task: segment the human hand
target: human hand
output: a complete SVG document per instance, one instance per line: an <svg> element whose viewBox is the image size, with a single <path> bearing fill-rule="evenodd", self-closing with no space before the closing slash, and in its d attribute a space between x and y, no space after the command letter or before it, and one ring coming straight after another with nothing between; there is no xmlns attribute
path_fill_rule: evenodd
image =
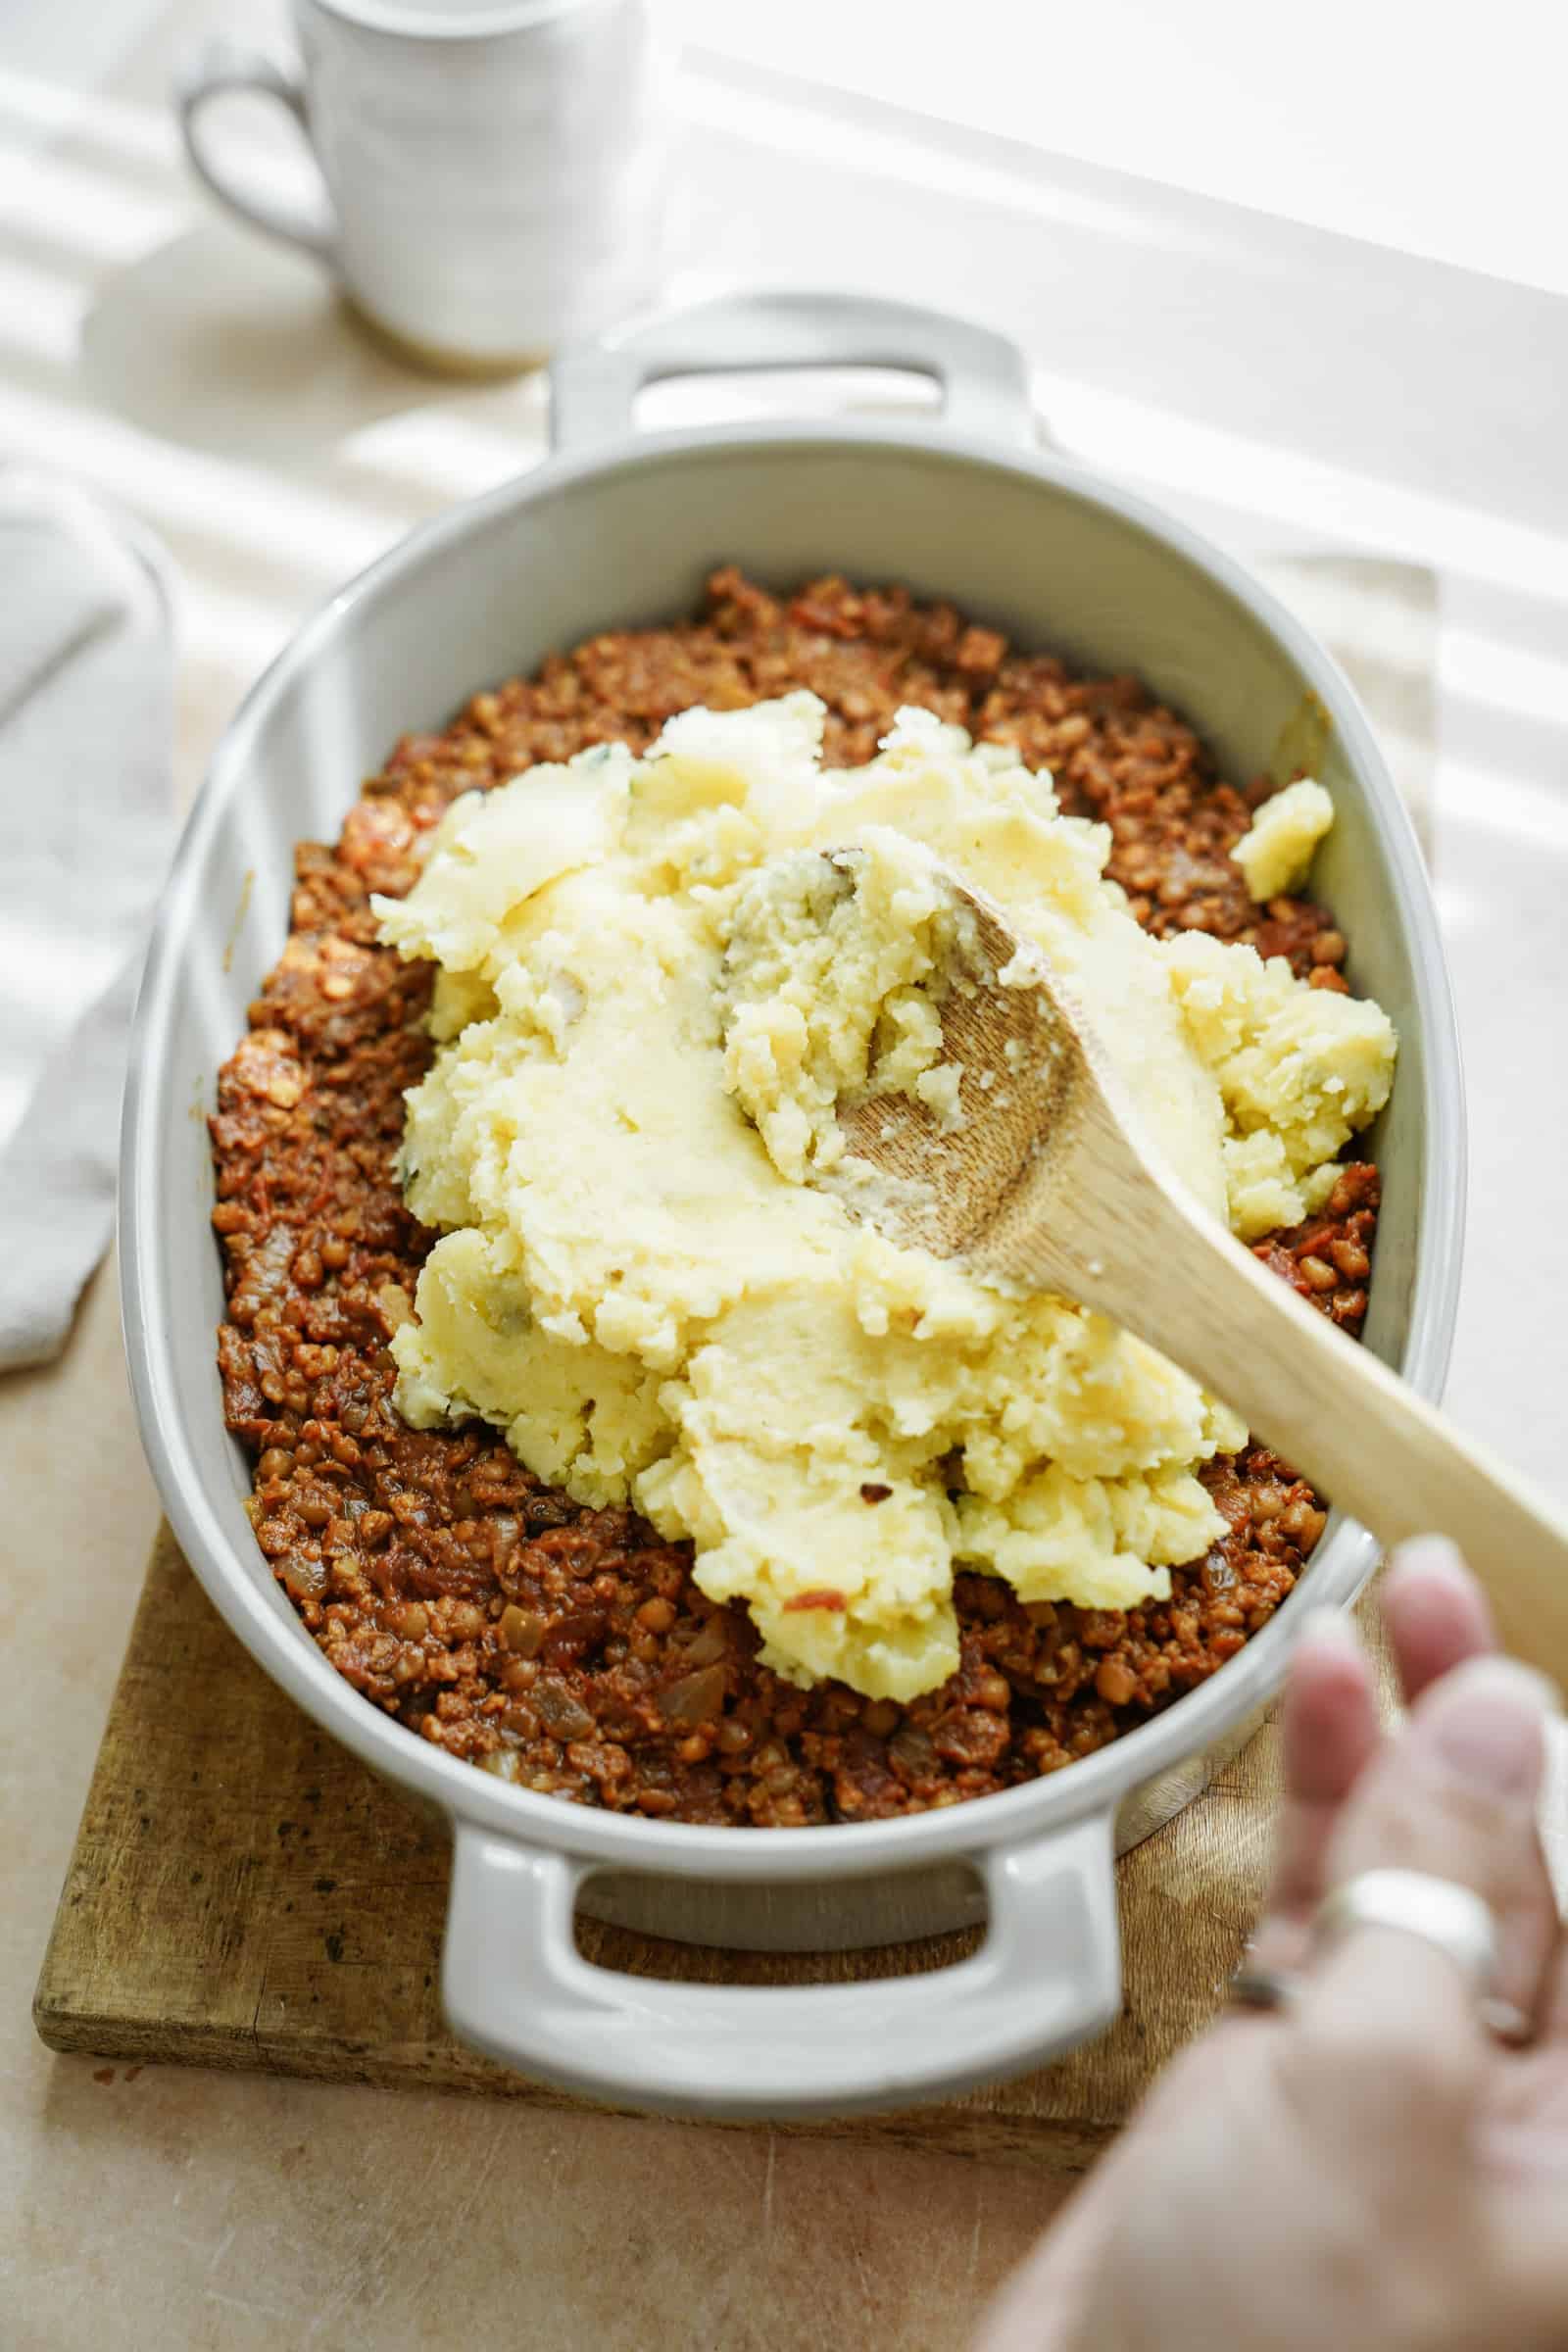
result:
<svg viewBox="0 0 1568 2352"><path fill-rule="evenodd" d="M1289 2010L1228 2014L1176 2061L987 2317L975 2352L1560 2352L1568 2343L1568 1952L1534 1823L1550 1694L1531 1672L1498 1657L1482 1591L1447 1542L1434 1538L1404 1546L1383 1589L1383 1605L1410 1717L1395 1737L1379 1731L1370 1665L1348 1619L1327 1615L1304 1631L1292 1665L1281 1718L1287 1782L1272 1888L1251 1954L1260 1967L1303 1970L1300 1997ZM1460 1969L1435 1945L1403 1931L1361 1927L1314 1957L1310 1922L1326 1890L1382 1866L1426 1872L1470 1886L1494 1908L1500 1945L1496 1993L1536 2021L1533 2044L1510 2049L1485 2031Z"/></svg>

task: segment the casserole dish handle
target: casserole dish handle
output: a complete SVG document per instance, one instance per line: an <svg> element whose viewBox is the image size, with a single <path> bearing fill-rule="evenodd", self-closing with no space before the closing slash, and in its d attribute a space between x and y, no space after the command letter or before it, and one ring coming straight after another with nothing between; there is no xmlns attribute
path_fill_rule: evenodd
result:
<svg viewBox="0 0 1568 2352"><path fill-rule="evenodd" d="M632 432L635 397L651 383L678 376L808 368L890 368L933 376L944 389L943 418L956 432L1028 448L1038 439L1025 362L1020 349L1004 336L950 315L896 301L853 294L774 292L724 297L656 318L560 355L551 371L553 447L572 453L623 439Z"/></svg>
<svg viewBox="0 0 1568 2352"><path fill-rule="evenodd" d="M675 2114L788 2119L908 2106L1028 2069L1106 2029L1120 2010L1121 1985L1111 1812L1101 1811L1045 1837L993 1846L968 1857L986 1882L990 1924L981 1949L955 1967L851 1984L746 1986L674 1984L612 1972L583 1960L572 1937L576 1894L595 1865L459 1823L443 1960L443 2004L455 2034L521 2074L608 2101Z"/></svg>

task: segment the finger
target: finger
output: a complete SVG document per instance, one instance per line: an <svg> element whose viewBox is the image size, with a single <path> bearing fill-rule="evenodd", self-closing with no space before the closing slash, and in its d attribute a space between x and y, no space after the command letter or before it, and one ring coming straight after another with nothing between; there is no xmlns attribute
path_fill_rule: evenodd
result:
<svg viewBox="0 0 1568 2352"><path fill-rule="evenodd" d="M1287 1680L1281 1726L1286 1793L1289 1802L1309 1807L1338 1807L1348 1797L1380 1739L1372 1666L1351 1619L1340 1609L1315 1610L1299 1636Z"/></svg>
<svg viewBox="0 0 1568 2352"><path fill-rule="evenodd" d="M1469 1657L1496 1651L1497 1639L1489 1597L1455 1546L1446 1539L1432 1535L1406 1542L1395 1554L1380 1594L1405 1696L1412 1704L1422 1690ZM1558 1952L1548 1965L1554 1979L1542 2009L1541 2030L1544 2035L1568 2040L1568 1958L1559 1935ZM1545 1857L1540 1853L1539 1829L1537 1838L1540 1873L1546 1888L1543 1903L1554 1903Z"/></svg>
<svg viewBox="0 0 1568 2352"><path fill-rule="evenodd" d="M1096 2274L1102 2263L1115 2226L1115 2206L1097 2173L1072 2193L1042 2238L1004 2283L985 2313L969 2352L1064 2352L1083 2341L1082 2330Z"/></svg>
<svg viewBox="0 0 1568 2352"><path fill-rule="evenodd" d="M1473 1657L1426 1690L1398 1737L1386 1742L1364 1771L1329 1840L1325 1861L1329 1884L1339 1886L1367 1869L1393 1867L1427 1872L1468 1886L1490 1904L1497 1924L1500 1956L1494 1992L1534 2016L1558 1934L1556 1909L1536 1835L1536 1805L1545 1759L1544 1725L1556 1702L1544 1679L1509 1659ZM1401 1952L1389 1952L1389 1936L1356 1933L1313 1976L1337 1999L1362 1998L1385 2025L1398 2004L1398 1982L1433 1990L1433 1958L1446 1974L1447 2002L1468 2020L1466 2039L1479 2034L1472 1998L1449 1961L1412 1936L1395 1936ZM1433 2027L1430 2001L1422 2012L1421 2032ZM1413 2009L1403 2031L1417 2031Z"/></svg>
<svg viewBox="0 0 1568 2352"><path fill-rule="evenodd" d="M1161 2172L1160 2151L1180 2145L1198 2102L1213 2095L1213 2031L1179 2052L1150 2089L1121 2133L1058 2210L1047 2231L1004 2286L986 2314L968 2352L1082 2352L1089 2339L1085 2328L1097 2280L1102 2278L1129 2217L1148 2207L1151 2157Z"/></svg>
<svg viewBox="0 0 1568 2352"><path fill-rule="evenodd" d="M1568 1931L1560 1923L1557 1945L1547 1971L1547 1983L1540 2014L1540 2029L1544 2041L1550 2044L1557 2071L1556 2098L1564 2123L1564 2144L1568 2146L1568 2069L1564 2065L1564 2056L1568 2051ZM1568 1818L1568 1738L1559 1724L1552 1729L1544 1817L1559 1826ZM1563 1859L1563 1849L1559 1846L1559 1860Z"/></svg>
<svg viewBox="0 0 1568 2352"><path fill-rule="evenodd" d="M1487 1594L1457 1549L1447 1539L1429 1535L1401 1544L1394 1554L1379 1595L1406 1704L1413 1704L1426 1689L1472 1656L1491 1653L1498 1646Z"/></svg>
<svg viewBox="0 0 1568 2352"><path fill-rule="evenodd" d="M1281 1726L1286 1791L1279 1813L1270 1888L1250 1948L1251 1959L1264 1968L1290 1968L1300 1958L1308 1923L1324 1891L1323 1865L1328 1842L1342 1807L1378 1745L1380 1735L1372 1669L1349 1618L1339 1609L1315 1611L1298 1637L1286 1684Z"/></svg>

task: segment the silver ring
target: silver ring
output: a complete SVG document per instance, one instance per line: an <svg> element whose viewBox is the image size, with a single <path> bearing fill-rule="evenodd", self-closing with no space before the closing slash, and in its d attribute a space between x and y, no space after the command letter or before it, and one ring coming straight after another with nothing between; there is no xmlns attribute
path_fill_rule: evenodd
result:
<svg viewBox="0 0 1568 2352"><path fill-rule="evenodd" d="M1314 1950L1319 1953L1333 1948L1356 1928L1377 1927L1416 1936L1442 1951L1457 1968L1478 2003L1491 1996L1497 1967L1498 1941L1496 1922L1491 1907L1475 1890L1435 1875L1403 1869L1375 1869L1363 1872L1333 1889L1319 1906L1313 1925Z"/></svg>
<svg viewBox="0 0 1568 2352"><path fill-rule="evenodd" d="M1230 1978L1227 1988L1227 2003L1232 2008L1266 2014L1288 2013L1298 2004L1305 1981L1298 1970L1262 1967L1245 1958ZM1535 2038L1535 2022L1526 2011L1494 1995L1479 1999L1476 2010L1481 2023L1493 2037L1511 2047L1527 2047Z"/></svg>
<svg viewBox="0 0 1568 2352"><path fill-rule="evenodd" d="M1298 1971L1260 1966L1245 1957L1230 1978L1227 1988L1227 2003L1233 2007L1267 2013L1286 2011L1296 2006L1302 1981Z"/></svg>
<svg viewBox="0 0 1568 2352"><path fill-rule="evenodd" d="M1535 2024L1529 2013L1492 1992L1499 1957L1496 1920L1489 1904L1471 1889L1432 1874L1396 1869L1369 1870L1332 1890L1319 1907L1313 1923L1313 1957L1331 1949L1357 1926L1378 1926L1419 1936L1445 1953L1458 1968L1472 1993L1480 2022L1494 2037L1510 2046L1525 2046L1535 2038ZM1248 1953L1230 1980L1226 1996L1231 2006L1255 2012L1280 2014L1295 2008L1306 1982L1299 1970L1259 1965Z"/></svg>

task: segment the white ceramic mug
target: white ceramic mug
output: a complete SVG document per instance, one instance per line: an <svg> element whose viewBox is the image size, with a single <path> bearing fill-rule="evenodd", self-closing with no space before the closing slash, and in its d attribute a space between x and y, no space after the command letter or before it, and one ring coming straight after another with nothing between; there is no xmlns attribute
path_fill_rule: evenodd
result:
<svg viewBox="0 0 1568 2352"><path fill-rule="evenodd" d="M313 255L370 321L422 363L475 372L527 366L564 342L596 331L649 293L662 235L664 150L658 61L645 0L293 0L301 64L223 41L207 47L175 79L175 100L191 164L212 192L242 219ZM264 92L295 116L319 169L320 188L293 196L258 159L215 147L209 101L228 91Z"/></svg>

